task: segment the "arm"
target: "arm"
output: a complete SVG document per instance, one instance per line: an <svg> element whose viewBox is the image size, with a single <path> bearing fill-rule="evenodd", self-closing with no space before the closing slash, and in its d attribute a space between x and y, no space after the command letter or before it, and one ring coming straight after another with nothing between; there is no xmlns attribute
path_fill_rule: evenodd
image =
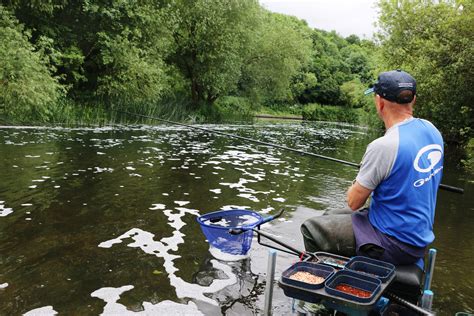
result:
<svg viewBox="0 0 474 316"><path fill-rule="evenodd" d="M394 133L390 133L389 137L383 137L376 140L369 144L362 160L358 175L347 193L347 202L349 207L354 211L363 207L368 198L381 182L389 176L397 154L398 148L398 138L393 137ZM398 137L398 132L394 135Z"/></svg>
<svg viewBox="0 0 474 316"><path fill-rule="evenodd" d="M354 211L355 211L361 208L366 202L368 198L373 190L366 188L360 184L356 181L355 180L353 184L352 185L348 190L347 195L347 202L349 207Z"/></svg>

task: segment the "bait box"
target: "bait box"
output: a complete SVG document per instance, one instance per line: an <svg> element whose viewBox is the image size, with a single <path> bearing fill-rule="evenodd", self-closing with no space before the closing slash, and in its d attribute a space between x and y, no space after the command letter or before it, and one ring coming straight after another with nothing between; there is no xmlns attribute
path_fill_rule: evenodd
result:
<svg viewBox="0 0 474 316"><path fill-rule="evenodd" d="M315 263L305 262L297 262L289 268L282 273L282 280L287 284L292 285L306 289L312 290L316 289L323 288L326 280L335 272L334 268L328 266ZM325 280L319 284L314 284L308 283L301 281L295 280L290 278L292 275L300 271L303 272L308 272L316 276L319 276Z"/></svg>
<svg viewBox="0 0 474 316"><path fill-rule="evenodd" d="M385 282L391 278L395 273L395 266L390 263L365 257L359 256L355 256L345 265L345 269L368 275L379 279L383 282Z"/></svg>
<svg viewBox="0 0 474 316"><path fill-rule="evenodd" d="M325 288L326 292L331 295L344 298L355 302L366 303L372 301L375 296L380 292L381 288L381 281L375 277L371 277L367 275L348 270L343 270L335 273L331 278L327 280ZM366 298L356 296L346 292L335 289L339 284L345 284L358 289L370 292L372 294Z"/></svg>
<svg viewBox="0 0 474 316"><path fill-rule="evenodd" d="M320 303L331 308L344 312L345 311L349 314L353 313L362 312L362 313L370 311L376 304L384 292L396 277L394 273L386 282L382 283L379 279L374 279L381 284L378 292L372 294L369 301L363 302L352 299L352 295L350 299L336 295L327 292L326 287L315 289L309 289L296 285L293 283L287 283L283 276L279 280L279 285L283 290L286 296L312 303ZM326 280L325 285L339 273L344 272L349 272L354 274L359 278L369 277L363 274L347 270L343 270L334 273L333 275ZM333 255L330 257L339 257L338 259L349 261L349 258ZM328 255L332 255L324 252L316 252L315 254ZM304 262L307 262L312 259L308 259Z"/></svg>

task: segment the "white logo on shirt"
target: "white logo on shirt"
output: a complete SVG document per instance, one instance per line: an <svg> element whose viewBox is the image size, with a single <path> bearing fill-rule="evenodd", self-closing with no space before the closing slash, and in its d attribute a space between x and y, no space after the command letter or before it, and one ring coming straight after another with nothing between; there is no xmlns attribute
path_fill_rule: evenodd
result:
<svg viewBox="0 0 474 316"><path fill-rule="evenodd" d="M426 173L430 172L430 175L428 177L419 179L415 181L413 185L416 187L419 187L423 185L427 182L431 180L431 178L443 169L443 165L439 167L433 171L433 168L442 160L443 150L441 146L437 144L431 144L424 147L418 152L413 164L415 170L422 173ZM426 159L430 162L429 166L420 166L421 161L419 160L426 154Z"/></svg>

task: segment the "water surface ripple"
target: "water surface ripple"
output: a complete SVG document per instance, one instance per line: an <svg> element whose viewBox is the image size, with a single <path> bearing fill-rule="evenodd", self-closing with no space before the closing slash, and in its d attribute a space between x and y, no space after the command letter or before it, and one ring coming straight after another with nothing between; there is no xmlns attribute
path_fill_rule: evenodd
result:
<svg viewBox="0 0 474 316"><path fill-rule="evenodd" d="M148 314L165 315L245 315L262 313L267 250L254 241L249 259L236 262L225 262L214 259L196 221L196 216L220 209L244 208L271 215L283 207L287 210L283 217L262 227L268 232L302 249L302 240L299 230L302 221L329 208L345 206L345 191L358 171L351 167L186 128L165 126L138 126L131 127L66 129L56 128L0 127L0 315L135 315ZM472 311L474 307L473 254L474 249L472 185L467 175L446 165L444 183L466 187L466 193L463 197L440 191L435 230L437 238L434 245L439 251L434 280L435 306L441 312ZM366 146L375 137L359 126L323 123L261 123L254 125L202 125L206 127L354 162L360 161ZM292 301L275 285L274 315L290 314ZM298 258L280 252L277 259L277 276Z"/></svg>

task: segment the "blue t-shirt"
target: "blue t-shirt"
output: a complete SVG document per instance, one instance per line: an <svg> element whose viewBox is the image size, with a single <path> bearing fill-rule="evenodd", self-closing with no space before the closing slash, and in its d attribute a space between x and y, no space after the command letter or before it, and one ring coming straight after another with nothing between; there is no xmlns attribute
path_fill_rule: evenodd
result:
<svg viewBox="0 0 474 316"><path fill-rule="evenodd" d="M356 179L361 185L373 191L369 211L369 219L372 225L385 234L392 236L405 243L418 247L425 247L434 240L433 227L435 208L438 188L441 180L443 167L443 140L441 135L434 125L425 120L412 118L390 128L383 137L376 140L369 145L362 161L360 171Z"/></svg>

